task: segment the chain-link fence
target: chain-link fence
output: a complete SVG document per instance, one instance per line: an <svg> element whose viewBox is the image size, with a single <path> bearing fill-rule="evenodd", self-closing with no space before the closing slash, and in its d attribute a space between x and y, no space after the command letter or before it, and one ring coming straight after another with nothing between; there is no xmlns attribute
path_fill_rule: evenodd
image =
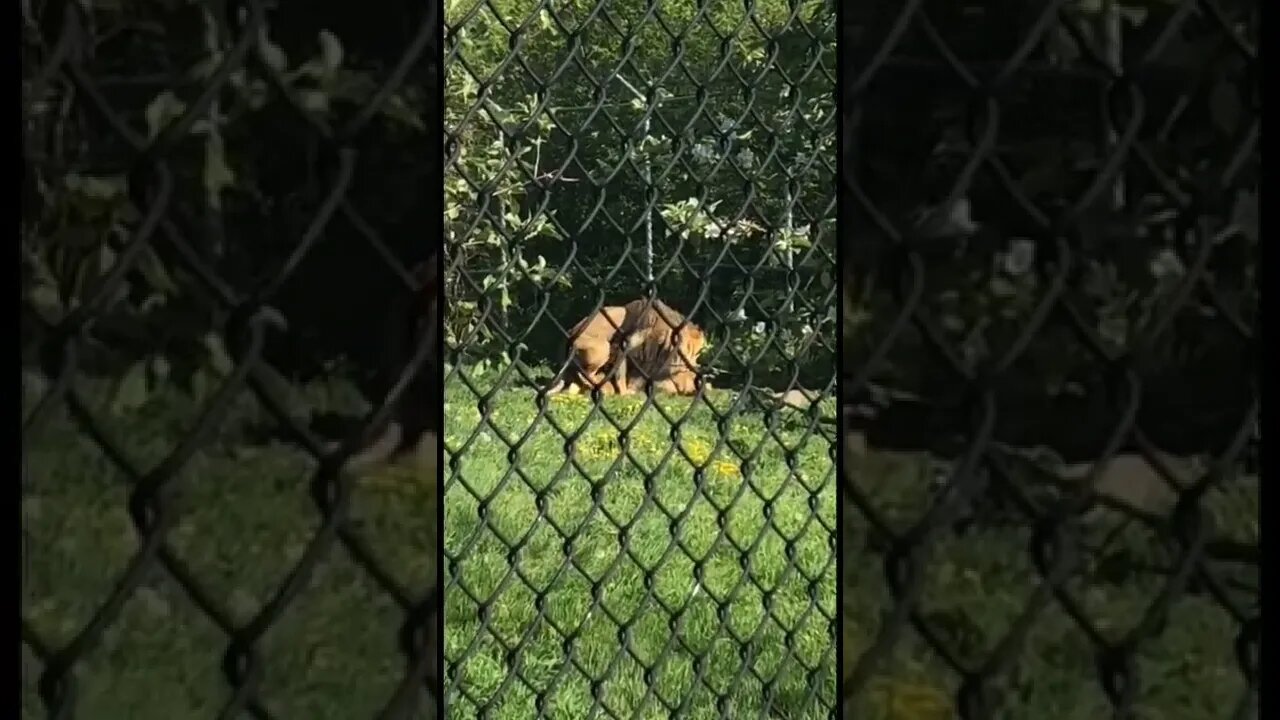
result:
<svg viewBox="0 0 1280 720"><path fill-rule="evenodd" d="M841 5L843 176L835 181L835 11L828 2L485 1L449 4L445 49L433 14L368 13L349 3L22 3L24 173L22 203L23 717L432 717L443 686L452 717L830 717L838 706L854 717L1257 717L1260 608L1258 569L1257 233L1259 105L1256 2ZM694 396L545 394L566 364L567 328L601 309L652 296L673 305L707 334ZM392 420L411 446L421 431L445 432L447 513L441 529L431 451L357 475L337 469ZM437 217L448 237L444 327L421 327L423 279L434 279ZM835 334L841 334L843 475L837 511L832 400ZM841 206L843 323L834 316L834 194ZM432 350L437 333L448 339L443 427ZM443 597L445 676L433 664ZM446 561L443 596L435 564L439 535ZM442 130L449 167L440 192Z"/></svg>
<svg viewBox="0 0 1280 720"><path fill-rule="evenodd" d="M446 704L450 718L830 717L835 705L834 246L834 9L823 1L724 3L630 0L554 3L497 0L456 3L447 10L446 121L447 322L445 524ZM575 368L565 350L574 323L649 298L661 299L704 332L692 396L667 393L642 384L622 396L547 392L558 372Z"/></svg>
<svg viewBox="0 0 1280 720"><path fill-rule="evenodd" d="M391 417L408 435L439 431L440 391L436 324L413 298L432 297L439 255L442 158L439 120L441 17L431 2L397 22L391 9L374 21L348 3L314 3L268 10L267 3L23 2L22 437L23 586L22 591L23 717L161 718L230 717L278 718L437 717L440 693L434 448L422 469L402 462L363 477L337 469ZM390 340L406 341L384 362Z"/></svg>
<svg viewBox="0 0 1280 720"><path fill-rule="evenodd" d="M841 20L841 243L844 265L841 524L842 702L845 717L1084 718L1088 717L1257 718L1259 644L1257 299L1259 143L1258 2L846 4Z"/></svg>

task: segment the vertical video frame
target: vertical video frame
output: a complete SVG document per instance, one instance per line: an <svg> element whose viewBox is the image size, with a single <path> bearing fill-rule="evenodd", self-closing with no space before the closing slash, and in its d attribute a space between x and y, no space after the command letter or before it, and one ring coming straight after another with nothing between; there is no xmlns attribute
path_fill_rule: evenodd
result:
<svg viewBox="0 0 1280 720"><path fill-rule="evenodd" d="M835 7L822 0L731 2L620 0L558 3L459 1L446 7L446 186L444 504L446 706L450 718L829 718L836 701L835 250Z"/></svg>
<svg viewBox="0 0 1280 720"><path fill-rule="evenodd" d="M841 435L841 718L1257 718L1261 613L1259 535L1258 205L1260 112L1257 2L948 3L844 4L840 18L841 158L838 205L842 274Z"/></svg>
<svg viewBox="0 0 1280 720"><path fill-rule="evenodd" d="M439 8L370 14L350 4L23 2L22 7L23 183L21 231L22 549L22 718L436 718L441 716L438 445L443 407L440 307L443 210L442 76L443 18Z"/></svg>

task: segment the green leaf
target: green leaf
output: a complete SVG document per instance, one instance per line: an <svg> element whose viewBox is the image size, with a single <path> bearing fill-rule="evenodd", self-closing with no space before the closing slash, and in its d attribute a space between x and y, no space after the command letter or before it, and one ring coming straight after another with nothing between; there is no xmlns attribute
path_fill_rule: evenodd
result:
<svg viewBox="0 0 1280 720"><path fill-rule="evenodd" d="M193 373L190 380L192 398L199 400L207 398L213 391L215 384L206 370L198 368Z"/></svg>
<svg viewBox="0 0 1280 720"><path fill-rule="evenodd" d="M104 275L108 273L115 264L117 257L114 251L108 246L104 244L97 248L98 271L99 275Z"/></svg>
<svg viewBox="0 0 1280 720"><path fill-rule="evenodd" d="M298 95L299 103L304 110L315 113L324 113L328 111L329 107L329 103L328 96L322 91L311 89L299 91Z"/></svg>
<svg viewBox="0 0 1280 720"><path fill-rule="evenodd" d="M989 289L994 296L1004 298L1008 298L1017 295L1017 288L1012 282L1005 278L1001 277L993 277L989 284Z"/></svg>
<svg viewBox="0 0 1280 720"><path fill-rule="evenodd" d="M139 259L137 269L151 287L162 294L172 294L176 292L177 288L168 271L153 247L148 245L144 249Z"/></svg>
<svg viewBox="0 0 1280 720"><path fill-rule="evenodd" d="M212 76L223 60L223 55L221 51L215 51L211 54L206 56L197 62L189 71L191 77L198 80L205 80Z"/></svg>
<svg viewBox="0 0 1280 720"><path fill-rule="evenodd" d="M88 176L71 173L63 180L66 187L84 197L95 200L109 201L125 196L126 184L124 176Z"/></svg>
<svg viewBox="0 0 1280 720"><path fill-rule="evenodd" d="M209 206L216 209L221 207L220 195L225 188L233 186L235 181L235 175L227 163L224 144L221 134L212 128L206 138L205 147L205 161L203 169L203 182Z"/></svg>
<svg viewBox="0 0 1280 720"><path fill-rule="evenodd" d="M169 361L162 355L153 355L149 361L149 368L150 376L154 382L162 382L168 379L171 369Z"/></svg>
<svg viewBox="0 0 1280 720"><path fill-rule="evenodd" d="M170 91L166 90L156 96L147 106L144 111L144 117L147 127L148 139L154 139L171 123L185 112L187 105Z"/></svg>
<svg viewBox="0 0 1280 720"><path fill-rule="evenodd" d="M342 65L344 52L341 43L338 38L327 30L320 30L318 37L321 53L320 58L321 64L327 75L332 76Z"/></svg>
<svg viewBox="0 0 1280 720"><path fill-rule="evenodd" d="M143 361L134 364L130 367L117 385L111 399L110 410L113 414L120 415L140 408L148 399L147 363Z"/></svg>
<svg viewBox="0 0 1280 720"><path fill-rule="evenodd" d="M425 127L419 114L407 104L403 97L396 95L391 95L381 108L381 113L391 119L418 130L423 130Z"/></svg>
<svg viewBox="0 0 1280 720"><path fill-rule="evenodd" d="M65 310L63 303L55 285L42 283L36 285L29 291L28 298L34 309L46 322L55 322L60 319Z"/></svg>
<svg viewBox="0 0 1280 720"><path fill-rule="evenodd" d="M216 334L211 332L202 337L202 343L209 354L211 368L222 376L228 375L233 371L234 363L226 349L222 339Z"/></svg>
<svg viewBox="0 0 1280 720"><path fill-rule="evenodd" d="M287 67L287 56L281 48L270 41L264 28L260 33L258 43L258 50L261 58L265 65L273 71L277 73L283 73Z"/></svg>

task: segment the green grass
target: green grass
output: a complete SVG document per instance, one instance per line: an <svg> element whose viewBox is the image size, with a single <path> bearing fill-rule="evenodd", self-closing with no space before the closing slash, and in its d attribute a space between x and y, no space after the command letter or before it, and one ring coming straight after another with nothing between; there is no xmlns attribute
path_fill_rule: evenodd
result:
<svg viewBox="0 0 1280 720"><path fill-rule="evenodd" d="M318 527L320 514L308 495L313 466L304 454L284 444L250 447L243 442L244 429L266 415L247 394L241 398L213 442L195 456L176 480L181 517L167 544L236 624L245 625L283 582ZM71 640L109 595L140 543L126 509L129 480L58 409L43 427L25 439L30 485L21 504L29 548L24 564L21 616L48 645L59 649ZM405 667L396 636L404 619L399 607L342 548L336 547L258 646L264 669L260 697L276 717L346 720L373 716L390 696ZM120 615L76 669L79 717L130 720L214 717L230 695L219 666L228 644L227 637L187 596L168 574L156 567L125 604ZM411 473L390 471L357 484L352 501L356 530L389 573L420 598L435 575L434 489ZM149 469L191 429L201 409L178 393L160 392L136 412L111 414L99 384L81 386L107 435L139 466ZM43 666L23 644L23 718L45 717L34 687ZM350 405L350 392L317 390L311 400L321 405ZM24 418L34 394L26 393Z"/></svg>
<svg viewBox="0 0 1280 720"><path fill-rule="evenodd" d="M986 527L960 536L943 533L931 544L919 608L925 619L963 663L976 668L993 653L1040 584L1031 556L1031 533L1025 526ZM1244 696L1244 678L1233 651L1241 623L1202 590L1175 597L1162 632L1138 645L1136 659L1138 684L1132 717L1144 720L1201 720L1233 718ZM1076 622L1053 601L1035 618L1025 643L1015 650L1010 672L992 685L993 696L1001 705L999 720L1091 720L1114 715L1099 679L1094 645ZM1088 561L1067 585L1104 637L1114 644L1136 626L1164 588L1172 561L1177 555L1151 530L1131 524L1117 534L1106 553L1084 551ZM904 629L892 651L875 670L867 690L848 710L858 719L959 718L954 705L960 678L912 627ZM842 619L844 672L848 672L871 647L894 603L885 575L883 547L872 542L866 516L850 504L844 514ZM931 502L929 460L915 454L847 453L846 470L897 533L917 520ZM1240 542L1258 542L1259 486L1255 476L1210 493L1202 506L1218 531ZM1230 590L1231 580L1257 588L1258 572L1211 561L1209 566L1247 613L1260 613L1255 593ZM1119 518L1111 516L1092 538L1113 529ZM1096 561L1109 554L1108 564Z"/></svg>
<svg viewBox="0 0 1280 720"><path fill-rule="evenodd" d="M540 696L545 717L572 720L595 716L601 706L614 716L645 718L827 718L834 702L836 674L832 618L835 612L835 484L829 441L806 430L799 414L781 415L771 436L765 415L744 398L746 409L730 410L736 395L721 391L702 401L662 396L654 408L641 397L608 398L597 408L585 396L556 396L540 420L533 390L500 390L482 413L476 397L461 384L450 386L446 401L446 449L457 454L446 493L446 599L446 658L457 674L449 709L450 718L535 718ZM678 424L677 437L659 407ZM562 433L574 435L572 456Z"/></svg>
<svg viewBox="0 0 1280 720"><path fill-rule="evenodd" d="M803 413L779 413L775 423L749 404L721 421L707 404L662 397L660 405L683 421L676 451L668 422L639 398L610 398L597 410L583 398L556 401L528 435L538 412L530 390L502 390L489 401L483 424L477 398L456 385L448 393L446 445L457 452L446 497L445 548L459 559L448 567L446 652L453 672L450 717L530 718L539 694L548 718L588 718L597 699L621 717L826 718L837 687L830 615L835 611L834 482L827 441L804 435ZM285 444L249 445L245 432L267 416L247 395L178 478L181 518L168 544L237 624L246 623L281 584L318 527L319 514L308 494L313 467L305 454ZM140 544L126 510L129 482L60 409L24 441L30 483L21 503L28 550L23 566L22 618L47 644L60 648L77 634L108 595ZM258 646L264 670L260 697L277 717L344 720L373 716L390 694L404 664L396 642L402 616L390 597L338 546ZM214 716L230 694L219 667L228 639L163 571L153 571L75 671L79 717L143 720ZM971 664L986 658L1038 585L1025 528L1008 527L937 537L927 567L920 609L954 651ZM1163 632L1138 646L1137 719L1231 718L1244 687L1233 649L1239 623L1205 593L1187 593L1174 600ZM999 720L1110 718L1090 641L1067 615L1051 603L995 690L1004 703ZM404 468L389 468L356 483L353 526L391 576L420 596L434 573L436 497L431 483ZM958 677L908 628L852 709L858 719L954 718ZM868 650L893 602L883 574L883 548L871 542L865 516L845 509L842 625L846 671ZM158 392L137 411L112 413L98 384L81 385L105 431L141 467L151 467L191 429L202 408L172 391ZM897 528L906 527L929 503L928 463L921 457L871 452L849 460L855 479ZM1092 566L1070 585L1109 638L1132 628L1162 588L1162 574ZM1258 482L1253 477L1210 495L1205 506L1219 531L1247 542L1258 538ZM1149 532L1131 528L1116 543L1122 560L1160 561L1167 556ZM42 663L23 645L23 718L44 717L34 689ZM304 391L318 409L354 409L352 390L336 385ZM568 430L580 428L573 467L551 419ZM1214 573L1256 585L1254 574L1214 563ZM629 460L604 411L628 427ZM721 390L710 401L722 414L737 397ZM1248 612L1260 612L1248 593L1236 593Z"/></svg>

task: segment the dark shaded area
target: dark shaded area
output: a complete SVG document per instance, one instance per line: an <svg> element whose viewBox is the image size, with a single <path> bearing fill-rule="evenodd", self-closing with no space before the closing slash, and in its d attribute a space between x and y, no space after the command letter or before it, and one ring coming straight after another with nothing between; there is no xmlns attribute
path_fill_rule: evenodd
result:
<svg viewBox="0 0 1280 720"><path fill-rule="evenodd" d="M72 584L98 572L106 579L84 617L63 616L61 637L41 625L38 607L58 605L57 588L47 585L23 598L23 646L33 660L30 704L55 718L100 713L76 688L100 650L114 651L139 597L183 610L168 616L171 631L205 631L203 677L221 685L211 712L227 717L278 718L278 699L264 686L264 640L337 556L385 611L383 629L397 641L377 672L389 681L373 715L438 717L443 697L438 663L442 599L438 562L411 581L398 571L413 563L371 550L371 539L353 523L353 477L339 471L349 452L335 450L308 427L291 382L336 371L335 359L347 358L376 410L374 426L395 422L413 436L441 427L440 348L434 289L442 251L440 81L443 40L439 5L409 7L389 35L387 18L348 4L310 5L304 21L249 2L173 3L159 0L140 3L23 3L23 211L21 237L24 384L23 451L43 457L23 501L58 496L67 477L88 483L59 498L57 512L113 517L127 563L108 568L92 546L73 562ZM307 519L290 540L272 539L271 553L299 543L274 576L263 574L262 601L238 599L240 577L219 587L172 531L193 515L183 500L210 491L230 502L259 503L257 524L284 531L289 510L305 509ZM268 503L230 490L244 439L264 419L296 448L273 455L276 468L252 479L274 491ZM131 675L166 674L154 664L189 651L190 634L130 657ZM237 534L239 517L217 528L245 542L262 572L260 527ZM173 706L161 693L125 699L151 713ZM403 376L411 384L400 403L385 400L388 388ZM318 31L349 18L354 40ZM197 537L198 550L217 555L216 532ZM48 448L64 433L71 466ZM429 279L408 273L427 260ZM211 466L233 469L220 479ZM424 531L438 534L438 516Z"/></svg>
<svg viewBox="0 0 1280 720"><path fill-rule="evenodd" d="M859 608L874 604L865 588L881 567L890 601L879 606L883 624L843 667L841 705L851 713L906 652L927 658L937 673L960 679L941 705L961 718L1036 717L1056 713L1173 715L1232 682L1223 698L1186 713L1257 717L1260 611L1257 541L1259 419L1259 138L1257 2L1177 3L1108 10L1108 4L931 3L854 7L842 14L842 154L839 227L848 309L843 339L842 419L847 445L841 491L846 604ZM1082 687L1048 708L1030 699L1051 684L1047 667L1023 675L1028 663L1063 659L1037 642L1058 618L1080 637ZM1236 651L1210 684L1180 689L1176 710L1156 707L1151 670L1169 656L1224 654L1227 636ZM939 613L938 577L959 571L972 575L976 601L962 610ZM883 453L856 451L863 440L869 449L928 453L934 466L885 481ZM1018 576L1019 595L979 622L1007 572ZM1219 630L1201 633L1174 614L1193 606L1197 619L1218 616ZM1005 536L957 564L951 550ZM1107 449L1126 456L1099 468ZM845 637L861 631L846 613ZM1140 592L1126 611L1117 600Z"/></svg>
<svg viewBox="0 0 1280 720"><path fill-rule="evenodd" d="M1122 58L1133 68L1131 80L1113 84L1087 48L1061 54L1072 34L1052 29L1011 74L1006 60L1022 42L1034 13L985 4L966 21L953 9L929 6L928 23L915 21L854 105L846 171L862 194L841 217L847 285L874 311L872 321L845 350L846 375L859 369L918 289L923 312L954 358L964 354L963 343L980 334L979 356L965 361L981 376L1003 351L1027 341L1021 356L989 381L999 400L998 440L1020 446L1045 445L1074 458L1097 456L1121 413L1116 387L1121 367L1134 372L1143 395L1138 424L1159 446L1180 454L1220 453L1250 412L1257 395L1256 302L1257 224L1223 232L1258 185L1258 161L1249 126L1256 121L1256 60L1242 57L1211 18L1172 7L1150 8L1134 30L1125 24ZM882 382L935 400L939 409L977 397L914 320L874 373ZM1014 279L1000 270L1012 242L1033 243L1036 284L1016 318L995 313L1007 299L992 295L991 283ZM1095 332L1105 329L1109 300L1098 296L1096 266L1112 274L1113 292L1129 294L1128 339L1102 353L1073 328L1073 314ZM967 199L977 232L935 242L912 234L914 214L950 197ZM932 411L903 409L911 419L882 430L893 447L930 447L939 434L963 436L970 428L963 419L922 418ZM1151 274L1160 254L1177 255L1185 272L1201 275L1165 321L1163 303L1139 307L1169 289ZM854 30L853 56L869 62L895 12L887 8ZM1065 288L1042 328L1031 327L1030 307L1045 300L1066 263ZM1130 147L1117 144L1134 113L1141 113ZM1127 155L1110 179L1098 175L1111 157ZM906 243L896 247L877 217L894 224ZM965 72L978 84L1001 81L990 93L966 86ZM960 70L939 54L935 38L944 39ZM1205 271L1194 268L1206 243L1212 243ZM1068 382L1086 395L1052 397ZM1164 328L1143 344L1136 336L1157 326ZM910 263L919 262L923 275L913 276ZM970 166L975 153L990 159Z"/></svg>

